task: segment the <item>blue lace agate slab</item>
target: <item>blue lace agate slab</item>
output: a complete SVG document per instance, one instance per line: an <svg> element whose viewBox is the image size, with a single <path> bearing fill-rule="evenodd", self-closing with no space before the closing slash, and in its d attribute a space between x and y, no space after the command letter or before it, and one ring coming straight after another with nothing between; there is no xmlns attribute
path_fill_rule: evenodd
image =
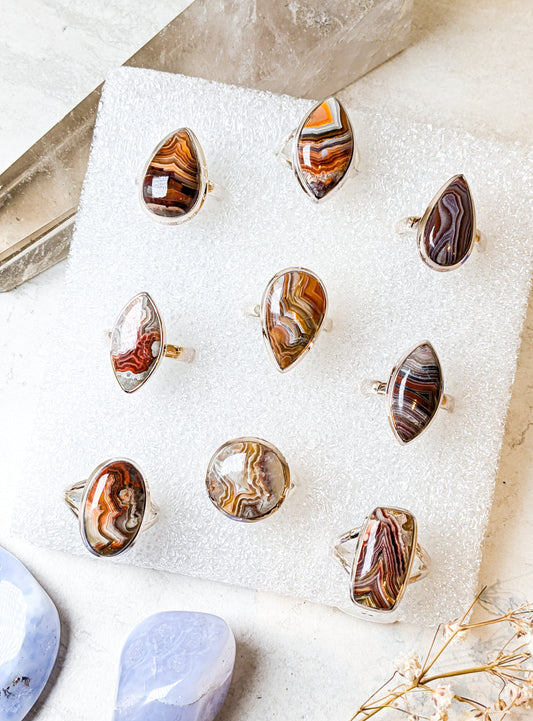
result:
<svg viewBox="0 0 533 721"><path fill-rule="evenodd" d="M159 613L149 617L136 627L127 639L121 655L119 682L114 717L114 721L212 721L221 709L227 694L232 676L235 658L235 641L232 631L223 619L206 613L170 611Z"/></svg>
<svg viewBox="0 0 533 721"><path fill-rule="evenodd" d="M0 547L0 721L21 721L35 704L49 677L56 660L60 638L60 621L55 605L31 574L16 558Z"/></svg>

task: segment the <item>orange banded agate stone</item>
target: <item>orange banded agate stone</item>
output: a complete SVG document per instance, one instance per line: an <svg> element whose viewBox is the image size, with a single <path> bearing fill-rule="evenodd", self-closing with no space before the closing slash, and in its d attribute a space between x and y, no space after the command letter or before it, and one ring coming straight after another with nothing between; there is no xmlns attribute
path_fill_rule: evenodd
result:
<svg viewBox="0 0 533 721"><path fill-rule="evenodd" d="M355 156L355 143L353 131L346 112L341 103L335 97L330 97L314 108L301 125L296 140L295 170L303 189L316 201L320 201L343 182Z"/></svg>

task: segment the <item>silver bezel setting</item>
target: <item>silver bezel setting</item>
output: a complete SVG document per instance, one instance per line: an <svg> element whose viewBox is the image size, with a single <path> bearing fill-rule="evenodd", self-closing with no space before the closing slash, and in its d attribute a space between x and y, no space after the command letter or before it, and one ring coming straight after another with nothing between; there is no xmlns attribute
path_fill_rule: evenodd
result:
<svg viewBox="0 0 533 721"><path fill-rule="evenodd" d="M461 266L467 261L471 254L477 237L475 205L469 184L463 174L456 174L445 183L438 191L431 200L418 224L417 231L417 245L420 256L426 265L437 272L446 272L454 270ZM463 259L453 265L445 266L435 263L428 255L424 246L423 237L429 217L444 192L451 183L455 182L458 178L463 178L468 188L472 202L473 221L472 226L472 236L470 240L469 248Z"/></svg>
<svg viewBox="0 0 533 721"><path fill-rule="evenodd" d="M244 436L229 440L220 445L215 452L211 455L207 468L205 482L207 494L209 499L215 508L223 515L231 520L242 523L256 523L262 521L271 516L282 506L292 488L290 467L284 456L275 445L261 438L248 436ZM227 512L223 509L214 501L209 492L208 485L208 478L209 470L215 458L225 447L235 443L249 443L249 442L263 445L274 453L281 461L283 465L287 470L285 486L282 494L277 504L267 513L258 518L239 518Z"/></svg>
<svg viewBox="0 0 533 721"><path fill-rule="evenodd" d="M113 339L117 330L118 323L125 311L133 302L139 298L144 297L148 298L154 309L161 328L161 336L158 354L149 371L145 378L134 388L126 391L119 382L120 389L129 394L136 392L145 384L152 375L158 366L164 354L166 333L163 321L157 306L153 299L148 292L142 292L138 293L129 300L120 311L117 317L111 332L111 342L110 359L113 372L116 379L116 372L113 363Z"/></svg>
<svg viewBox="0 0 533 721"><path fill-rule="evenodd" d="M152 503L150 489L144 474L137 464L130 459L122 457L115 457L101 463L93 470L88 479L84 482L81 497L79 502L77 514L70 504L69 505L78 518L79 531L83 542L87 550L93 555L99 558L115 558L130 550L135 544L141 533L151 526L155 520L157 515L157 510ZM146 497L146 501L142 521L137 532L131 541L121 550L108 557L99 553L92 547L87 538L85 530L84 517L84 510L89 492L98 475L103 471L105 467L115 463L127 463L132 465L139 473L143 480ZM65 493L76 489L80 486L75 486Z"/></svg>
<svg viewBox="0 0 533 721"><path fill-rule="evenodd" d="M341 189L357 167L360 159L358 146L351 121L347 112L340 100L334 96L328 96L328 97L316 103L303 118L297 128L291 133L293 146L291 155L292 159L291 162L292 168L301 187L312 200L316 203L320 203L334 195L337 191ZM347 121L353 138L353 150L351 159L343 177L334 188L321 198L317 198L312 192L308 186L301 168L298 156L298 140L306 121L312 113L330 98L335 99L344 110L346 114Z"/></svg>
<svg viewBox="0 0 533 721"><path fill-rule="evenodd" d="M180 127L167 134L164 139L157 144L149 158L143 165L143 169L138 182L138 195L141 206L145 213L149 215L151 219L165 225L169 225L176 226L191 220L200 210L206 198L209 189L208 184L208 176L206 160L203 150L196 136L192 130L187 127ZM198 196L195 202L188 212L176 217L168 217L156 214L148 208L143 196L143 183L148 169L153 159L157 152L169 139L180 131L185 131L188 135L197 157L199 165L199 191Z"/></svg>
<svg viewBox="0 0 533 721"><path fill-rule="evenodd" d="M350 575L350 598L356 611L356 615L368 619L387 621L395 614L404 596L409 584L415 558L417 554L418 536L418 524L414 515L405 509L392 506L382 506L389 510L397 512L409 514L413 519L413 539L408 568L404 582L392 608L390 609L374 609L360 604L353 599L353 583L355 578L358 562L365 533L369 523L371 513L366 516L361 526L357 540L352 563L352 569Z"/></svg>
<svg viewBox="0 0 533 721"><path fill-rule="evenodd" d="M411 443L421 436L432 424L436 416L444 395L444 380L441 363L439 358L432 343L427 340L423 340L411 347L398 361L393 368L387 382L386 393L386 398L387 414L390 426L398 442L402 445L407 445ZM441 377L441 385L438 406L432 417L424 428L416 437L409 441L404 441L399 435L396 429L393 418L392 409L393 390L398 373L406 360L416 349L422 345L426 345L430 346L434 353L437 361Z"/></svg>
<svg viewBox="0 0 533 721"><path fill-rule="evenodd" d="M296 266L292 266L276 273L267 284L262 295L260 310L260 315L263 339L270 359L275 368L281 373L285 373L293 369L308 353L313 347L322 331L323 331L329 308L329 301L326 287L320 278L312 271L306 268ZM268 293L273 284L283 276L292 272L300 272L305 273L315 278L322 288L324 292L326 306L324 316L316 332L314 337L293 363L285 369L281 369L277 362L271 346L266 327L266 301Z"/></svg>

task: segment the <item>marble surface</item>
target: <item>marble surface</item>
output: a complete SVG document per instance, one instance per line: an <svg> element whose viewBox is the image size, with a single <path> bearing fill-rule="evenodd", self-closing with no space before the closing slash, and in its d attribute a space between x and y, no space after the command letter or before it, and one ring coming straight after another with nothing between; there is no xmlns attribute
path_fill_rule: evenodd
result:
<svg viewBox="0 0 533 721"><path fill-rule="evenodd" d="M54 324L47 309L60 293L65 268L59 266L0 300L3 333L0 357L2 518L0 543L17 555L39 579L58 605L64 626L60 656L52 681L28 718L43 721L78 721L112 717L119 652L130 631L148 614L177 607L214 613L223 617L233 629L237 642L236 669L221 721L282 718L347 720L363 696L380 682L395 656L422 643L426 634L413 626L385 628L349 618L334 610L271 595L130 567L102 566L98 559L74 558L41 550L10 537L7 531L17 486L13 479L30 437L28 409L31 405L27 378L39 368L40 354L30 341L37 326ZM479 134L533 143L533 96L531 84L533 9L529 0L478 0L420 0L415 5L413 46L344 92L365 107L408 110L414 120L459 128ZM98 83L109 69L129 55L185 3L153 2L149 19L141 0L129 3L126 15L119 1L22 0L15 5L4 4L0 36L0 57L6 70L0 80L0 165L4 168ZM533 563L530 552L533 517L533 300L529 307L507 423L490 526L485 545L481 583L498 584L503 594L533 598ZM359 649L370 649L364 658Z"/></svg>

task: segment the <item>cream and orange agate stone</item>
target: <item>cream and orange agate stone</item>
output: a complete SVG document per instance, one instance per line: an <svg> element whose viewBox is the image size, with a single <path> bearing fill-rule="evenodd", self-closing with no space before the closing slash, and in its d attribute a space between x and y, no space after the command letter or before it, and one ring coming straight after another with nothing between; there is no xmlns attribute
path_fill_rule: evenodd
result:
<svg viewBox="0 0 533 721"><path fill-rule="evenodd" d="M209 498L218 509L227 516L238 521L251 522L260 520L271 514L282 505L290 486L290 474L288 464L277 448L264 440L249 437L236 439L225 443L216 451L209 463L206 478L206 485Z"/></svg>
<svg viewBox="0 0 533 721"><path fill-rule="evenodd" d="M94 555L107 557L119 555L128 549L135 541L141 529L147 504L147 488L141 471L129 460L119 459L107 463L100 467L89 480L84 505L80 510L82 535L87 546Z"/></svg>
<svg viewBox="0 0 533 721"><path fill-rule="evenodd" d="M353 131L345 109L336 98L330 97L313 109L304 122L296 139L296 167L298 179L306 191L317 201L322 199L343 181L354 157L355 143Z"/></svg>
<svg viewBox="0 0 533 721"><path fill-rule="evenodd" d="M327 295L325 287L318 277L312 272L302 268L295 268L278 273L269 283L265 291L262 305L263 335L276 365L281 372L287 371L310 350L325 320L327 309Z"/></svg>

